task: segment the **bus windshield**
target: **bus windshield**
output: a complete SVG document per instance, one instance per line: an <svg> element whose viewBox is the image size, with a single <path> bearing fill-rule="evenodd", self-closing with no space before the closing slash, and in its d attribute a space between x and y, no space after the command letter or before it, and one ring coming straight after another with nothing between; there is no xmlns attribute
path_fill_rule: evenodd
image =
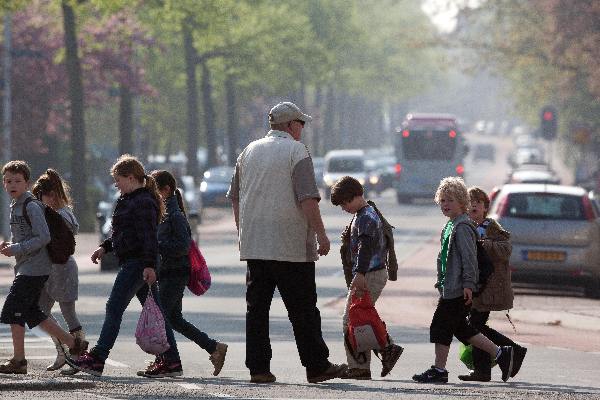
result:
<svg viewBox="0 0 600 400"><path fill-rule="evenodd" d="M405 160L451 160L455 157L456 145L456 137L451 137L450 130L446 129L439 130L415 130L411 129L408 133L408 136L403 135L399 135L402 142L402 152Z"/></svg>

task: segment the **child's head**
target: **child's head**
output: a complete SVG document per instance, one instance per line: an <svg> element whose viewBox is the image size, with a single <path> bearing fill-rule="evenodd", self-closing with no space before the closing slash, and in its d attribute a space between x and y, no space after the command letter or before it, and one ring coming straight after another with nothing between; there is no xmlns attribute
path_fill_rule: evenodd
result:
<svg viewBox="0 0 600 400"><path fill-rule="evenodd" d="M180 191L177 187L177 183L175 177L169 172L165 170L153 170L150 175L155 179L160 194L164 201L165 200L174 195L177 197L178 205L181 210L185 215L185 209L182 196Z"/></svg>
<svg viewBox="0 0 600 400"><path fill-rule="evenodd" d="M469 197L467 189L463 179L460 177L447 177L442 179L436 192L434 200L439 205L444 215L452 219L463 213L467 212L469 205Z"/></svg>
<svg viewBox="0 0 600 400"><path fill-rule="evenodd" d="M25 161L10 161L4 165L2 169L3 183L5 189L11 198L15 199L19 197L28 190L30 175L30 169L28 165Z"/></svg>
<svg viewBox="0 0 600 400"><path fill-rule="evenodd" d="M139 188L144 187L153 195L157 202L159 207L159 221L164 213L164 206L157 188L156 182L153 177L146 174L143 164L135 157L128 154L121 155L112 167L110 173L115 181L115 185L122 194L130 193Z"/></svg>
<svg viewBox="0 0 600 400"><path fill-rule="evenodd" d="M344 176L337 181L331 188L331 197L330 199L333 205L343 207L341 208L350 213L354 213L357 211L351 205L355 202L365 202L363 197L364 191L363 187L358 180L349 176Z"/></svg>
<svg viewBox="0 0 600 400"><path fill-rule="evenodd" d="M472 219L477 222L483 221L486 217L489 209L490 201L488 196L485 191L478 187L474 186L470 188L469 187L468 192L470 201L469 214Z"/></svg>
<svg viewBox="0 0 600 400"><path fill-rule="evenodd" d="M72 206L72 201L69 194L70 190L69 185L63 181L57 171L48 168L45 173L39 177L37 181L33 184L32 192L34 196L46 204L55 209L59 209L65 206Z"/></svg>

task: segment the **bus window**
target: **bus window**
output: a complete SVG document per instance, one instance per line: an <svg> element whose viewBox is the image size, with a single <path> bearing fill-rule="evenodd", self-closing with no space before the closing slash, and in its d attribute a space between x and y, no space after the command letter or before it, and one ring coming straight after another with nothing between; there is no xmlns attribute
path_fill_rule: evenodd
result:
<svg viewBox="0 0 600 400"><path fill-rule="evenodd" d="M399 135L402 142L401 146L404 160L451 160L455 157L456 145L456 139L449 134L451 130L415 130L411 129L409 135Z"/></svg>

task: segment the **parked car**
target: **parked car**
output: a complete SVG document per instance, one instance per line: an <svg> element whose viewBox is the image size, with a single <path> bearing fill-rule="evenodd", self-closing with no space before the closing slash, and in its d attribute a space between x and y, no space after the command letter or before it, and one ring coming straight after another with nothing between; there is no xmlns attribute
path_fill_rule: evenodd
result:
<svg viewBox="0 0 600 400"><path fill-rule="evenodd" d="M325 198L329 199L331 192L331 188L336 181L346 175L351 176L358 180L364 187L368 180L368 174L365 165L365 158L363 150L332 150L326 154L324 162L323 181L324 184Z"/></svg>
<svg viewBox="0 0 600 400"><path fill-rule="evenodd" d="M204 207L225 207L230 205L230 200L226 197L234 171L234 167L224 166L211 168L204 172L203 179L200 185L200 190L202 201Z"/></svg>
<svg viewBox="0 0 600 400"><path fill-rule="evenodd" d="M574 286L583 287L587 297L600 298L600 215L587 191L581 187L538 184L507 184L502 187L494 197L489 215L496 220L511 233L511 240L513 247L510 263L513 281L517 283L525 283L541 286L549 285L561 287Z"/></svg>

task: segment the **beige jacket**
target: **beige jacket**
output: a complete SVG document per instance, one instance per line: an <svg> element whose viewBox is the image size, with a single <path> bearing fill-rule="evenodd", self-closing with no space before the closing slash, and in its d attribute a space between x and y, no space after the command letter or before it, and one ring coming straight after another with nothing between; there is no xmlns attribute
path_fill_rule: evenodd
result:
<svg viewBox="0 0 600 400"><path fill-rule="evenodd" d="M498 222L492 219L488 219L491 221L486 230L485 236L483 240L483 245L494 265L494 271L490 276L484 289L479 295L473 299L473 308L479 311L498 311L512 309L514 296L511 283L511 273L509 264L512 248L510 241L510 233L502 228Z"/></svg>

